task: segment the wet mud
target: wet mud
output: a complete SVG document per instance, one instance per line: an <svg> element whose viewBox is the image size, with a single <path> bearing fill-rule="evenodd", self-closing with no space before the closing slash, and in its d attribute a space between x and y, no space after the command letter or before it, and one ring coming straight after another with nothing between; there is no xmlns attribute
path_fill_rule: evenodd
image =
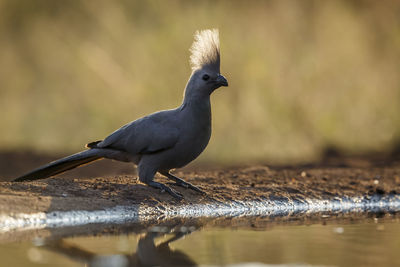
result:
<svg viewBox="0 0 400 267"><path fill-rule="evenodd" d="M51 157L43 157L33 154L16 155L2 153L1 157L0 176L6 181L0 182L0 214L6 214L82 210L96 210L121 206L145 205L149 207L170 207L186 205L214 203L225 203L235 201L281 201L285 202L302 201L306 199L321 200L330 200L357 197L367 198L373 196L383 197L390 196L396 196L400 194L400 161L376 160L353 158L334 158L315 164L296 166L270 166L264 165L224 167L199 166L176 171L173 173L200 188L207 193L203 195L197 192L170 184L171 187L182 193L184 197L183 201L178 201L167 194L139 182L131 165L118 163L104 160L89 166L85 166L61 176L36 181L17 183L7 181L37 165L49 161ZM170 181L161 176L156 176L157 181L168 184ZM115 173L102 176L98 173L111 173Z"/></svg>

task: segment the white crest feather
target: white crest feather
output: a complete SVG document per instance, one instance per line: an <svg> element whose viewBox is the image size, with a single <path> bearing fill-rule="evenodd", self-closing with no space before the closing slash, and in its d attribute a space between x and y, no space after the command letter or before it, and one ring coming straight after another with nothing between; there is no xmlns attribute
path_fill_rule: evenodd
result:
<svg viewBox="0 0 400 267"><path fill-rule="evenodd" d="M194 41L190 49L191 54L190 59L191 66L193 70L199 69L207 65L208 66L218 72L220 68L220 52L219 37L219 33L218 29L206 29L208 30L197 31L194 36Z"/></svg>

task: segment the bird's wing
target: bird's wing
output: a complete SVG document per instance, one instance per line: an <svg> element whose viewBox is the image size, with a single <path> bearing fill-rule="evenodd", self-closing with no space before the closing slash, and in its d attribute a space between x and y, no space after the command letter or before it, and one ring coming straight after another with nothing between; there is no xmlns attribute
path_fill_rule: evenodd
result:
<svg viewBox="0 0 400 267"><path fill-rule="evenodd" d="M179 138L179 130L171 124L170 120L167 119L172 116L165 116L162 114L156 113L132 122L122 127L103 140L95 146L101 148L111 148L125 151L131 154L144 154L155 153L173 147L177 142Z"/></svg>
<svg viewBox="0 0 400 267"><path fill-rule="evenodd" d="M105 138L104 140L100 141L93 142L87 145L93 144L97 147L101 148L105 148L110 146L114 144L120 140L128 131L129 133L129 128L134 128L134 124L138 121L134 121L132 122L127 124L118 129Z"/></svg>

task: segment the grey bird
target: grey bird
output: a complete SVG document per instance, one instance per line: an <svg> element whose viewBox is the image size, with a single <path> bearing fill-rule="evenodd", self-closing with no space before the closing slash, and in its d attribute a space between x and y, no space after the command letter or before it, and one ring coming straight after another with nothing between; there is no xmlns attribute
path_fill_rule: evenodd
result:
<svg viewBox="0 0 400 267"><path fill-rule="evenodd" d="M123 126L101 141L92 142L86 145L88 149L50 163L17 178L13 181L24 181L35 180L50 177L102 158L126 162L131 162L137 165L139 180L148 185L166 192L178 199L183 199L182 194L164 184L154 181L154 177L157 172L174 181L179 186L202 192L200 189L171 174L171 170L183 167L198 157L206 147L211 137L211 109L210 96L213 91L222 86L228 86L227 80L220 73L220 57L219 34L217 29L199 31L195 32L195 39L190 49L191 53L190 61L192 68L192 72L185 89L183 102L179 107L169 110L160 111L131 122Z"/></svg>

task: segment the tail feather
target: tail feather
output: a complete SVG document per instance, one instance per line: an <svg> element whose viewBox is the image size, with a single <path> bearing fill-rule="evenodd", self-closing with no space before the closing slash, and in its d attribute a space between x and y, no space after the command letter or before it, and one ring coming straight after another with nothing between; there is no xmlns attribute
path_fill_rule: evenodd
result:
<svg viewBox="0 0 400 267"><path fill-rule="evenodd" d="M61 173L66 171L80 166L102 158L96 149L89 149L58 160L51 162L32 171L26 174L15 179L14 181L20 182L21 181L29 181L47 178Z"/></svg>

